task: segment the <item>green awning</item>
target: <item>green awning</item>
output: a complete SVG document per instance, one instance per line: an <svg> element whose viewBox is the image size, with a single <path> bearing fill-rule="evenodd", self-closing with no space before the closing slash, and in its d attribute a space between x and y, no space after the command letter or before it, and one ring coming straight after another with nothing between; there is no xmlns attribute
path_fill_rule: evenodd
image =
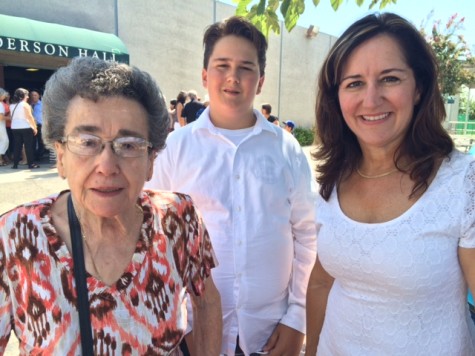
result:
<svg viewBox="0 0 475 356"><path fill-rule="evenodd" d="M86 29L32 20L25 18L4 15L0 14L0 50L20 52L58 57L73 58L79 56L97 57L101 59L109 60L113 60L124 63L129 63L129 55L127 49L122 41L116 35Z"/></svg>

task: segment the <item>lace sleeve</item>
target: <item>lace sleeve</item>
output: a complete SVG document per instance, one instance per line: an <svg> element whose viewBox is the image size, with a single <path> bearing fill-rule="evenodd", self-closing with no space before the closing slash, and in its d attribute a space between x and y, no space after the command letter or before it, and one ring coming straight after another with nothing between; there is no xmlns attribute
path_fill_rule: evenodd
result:
<svg viewBox="0 0 475 356"><path fill-rule="evenodd" d="M465 248L475 248L475 160L472 160L466 173L462 189L465 201L464 215L463 213L462 221L461 238L459 242L459 246Z"/></svg>

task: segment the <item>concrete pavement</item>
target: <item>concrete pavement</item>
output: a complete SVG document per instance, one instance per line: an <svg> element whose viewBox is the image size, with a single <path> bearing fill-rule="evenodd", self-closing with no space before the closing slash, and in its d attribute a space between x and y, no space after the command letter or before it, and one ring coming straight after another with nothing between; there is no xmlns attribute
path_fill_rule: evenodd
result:
<svg viewBox="0 0 475 356"><path fill-rule="evenodd" d="M0 214L9 210L22 203L37 199L67 188L67 182L58 177L57 168L51 168L51 163L41 163L41 167L37 169L28 169L26 165L19 165L19 169L11 169L11 165L0 167Z"/></svg>

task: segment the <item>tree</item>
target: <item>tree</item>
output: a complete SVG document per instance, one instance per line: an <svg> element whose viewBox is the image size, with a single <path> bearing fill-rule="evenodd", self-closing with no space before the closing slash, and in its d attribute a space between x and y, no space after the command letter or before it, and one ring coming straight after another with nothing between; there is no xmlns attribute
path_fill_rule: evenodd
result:
<svg viewBox="0 0 475 356"><path fill-rule="evenodd" d="M474 120L475 122L475 100L471 99L470 101L468 100L470 96L469 93L470 88L468 88L467 87L465 91L461 93L460 98L459 117L461 114L463 118L464 117L469 120ZM468 118L466 118L467 112L468 114Z"/></svg>
<svg viewBox="0 0 475 356"><path fill-rule="evenodd" d="M280 33L280 24L277 12L279 8L286 28L289 33L296 25L299 18L305 11L305 0L260 0L248 10L248 6L257 0L232 0L237 4L236 15L242 16L248 18L267 38L270 30L278 34ZM369 10L379 4L379 9L382 9L391 3L396 3L397 0L370 0ZM330 0L332 8L336 11L345 0ZM355 0L358 6L361 6L366 0ZM314 6L318 6L321 0L312 0Z"/></svg>
<svg viewBox="0 0 475 356"><path fill-rule="evenodd" d="M440 20L434 21L432 28L431 33L427 34L422 25L420 30L435 52L439 66L439 83L441 90L445 97L452 96L458 94L462 85L468 85L475 82L475 74L469 70L475 66L475 61L467 44L463 36L456 33L462 29L465 17L459 18L457 14L453 14L449 19L446 25L442 26Z"/></svg>

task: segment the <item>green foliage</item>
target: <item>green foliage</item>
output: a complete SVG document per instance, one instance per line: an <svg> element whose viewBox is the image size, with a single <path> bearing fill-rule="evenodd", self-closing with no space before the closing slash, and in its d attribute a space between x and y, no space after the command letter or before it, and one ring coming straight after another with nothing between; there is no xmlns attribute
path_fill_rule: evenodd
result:
<svg viewBox="0 0 475 356"><path fill-rule="evenodd" d="M371 2L369 8L372 9L380 2L379 9L380 10L384 9L387 5L392 4L390 3L396 4L397 0L371 0ZM359 7L363 2L365 0L357 0Z"/></svg>
<svg viewBox="0 0 475 356"><path fill-rule="evenodd" d="M276 12L280 4L280 0L259 0L257 4L253 5L250 10L246 10L248 6L253 0L234 0L237 5L235 14L247 18L268 38L269 30L271 30L276 33L280 33L280 23ZM289 12L289 17L291 12L294 11L287 8ZM296 2L304 2L304 0L299 0ZM292 3L295 1L288 1Z"/></svg>
<svg viewBox="0 0 475 356"><path fill-rule="evenodd" d="M475 82L475 76L468 68L475 65L475 62L470 50L463 36L456 33L463 28L464 17L459 19L457 14L453 14L449 19L446 25L441 26L441 20L434 21L432 28L431 33L427 34L423 28L420 30L435 52L439 66L439 85L444 96L455 95L459 92L461 85L468 84Z"/></svg>
<svg viewBox="0 0 475 356"><path fill-rule="evenodd" d="M397 0L371 0L369 7L369 9L373 9L379 2L379 10L380 10L384 9L387 5L392 4L390 3L396 4ZM343 0L329 0L331 1L331 5L334 10L337 11L340 6L345 1ZM364 4L365 0L356 0L357 5L361 7ZM319 1L318 0L316 5L315 3L315 6L317 6Z"/></svg>
<svg viewBox="0 0 475 356"><path fill-rule="evenodd" d="M305 4L304 0L283 0L280 9L284 19L285 26L289 31L295 27L300 16L305 10Z"/></svg>
<svg viewBox="0 0 475 356"><path fill-rule="evenodd" d="M298 19L305 12L305 0L258 0L248 11L248 6L256 1L250 0L233 0L237 5L235 15L246 17L268 38L270 29L277 34L280 34L280 23L277 15L277 11L280 7L280 12L284 20L285 27L289 33L297 24ZM370 0L369 10L378 4L380 10L391 3L396 3L397 0ZM330 0L332 8L336 11L345 0ZM358 6L362 6L365 0L355 0ZM312 0L314 6L318 6L321 0Z"/></svg>
<svg viewBox="0 0 475 356"><path fill-rule="evenodd" d="M293 132L295 137L302 147L303 146L308 146L313 144L314 142L314 130L312 129L300 127L296 127Z"/></svg>
<svg viewBox="0 0 475 356"><path fill-rule="evenodd" d="M466 118L467 108L467 97L465 96L461 96L460 99L459 116L461 115ZM469 120L475 120L475 102L472 98L469 103L468 114L469 112Z"/></svg>

